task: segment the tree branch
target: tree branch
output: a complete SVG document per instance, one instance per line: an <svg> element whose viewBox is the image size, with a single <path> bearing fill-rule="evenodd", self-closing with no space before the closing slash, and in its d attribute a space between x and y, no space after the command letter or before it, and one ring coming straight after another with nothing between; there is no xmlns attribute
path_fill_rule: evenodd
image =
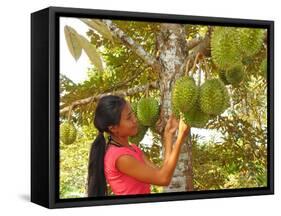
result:
<svg viewBox="0 0 281 216"><path fill-rule="evenodd" d="M150 66L155 70L159 71L160 69L160 65L156 59L156 58L152 56L147 52L146 52L142 46L138 44L130 37L124 32L120 29L114 24L113 24L111 20L102 20L108 27L109 29L115 37L119 38L125 45L133 51L142 59L143 59L146 64Z"/></svg>
<svg viewBox="0 0 281 216"><path fill-rule="evenodd" d="M145 91L148 87L156 89L159 88L159 84L158 81L154 81L154 82L146 84L147 85L138 86L130 88L126 90L116 90L118 91L104 93L86 98L75 101L70 105L61 109L60 112L60 114L62 114L71 110L75 108L75 107L79 105L84 105L93 102L97 101L102 97L108 95L114 95L123 96L121 97L129 96Z"/></svg>
<svg viewBox="0 0 281 216"><path fill-rule="evenodd" d="M193 65L195 59L198 53L199 53L204 56L208 57L211 55L210 48L210 33L209 33L204 37L205 38L199 41L196 41L190 42L190 46L192 46L196 44L196 46L191 50L190 51L189 55L186 57L185 62L182 66L183 67L186 67L186 64L189 60L189 64L192 65ZM178 76L182 76L183 75L185 71L184 68L183 68L179 71L181 71L181 74L178 74Z"/></svg>
<svg viewBox="0 0 281 216"><path fill-rule="evenodd" d="M197 46L199 44L205 39L201 37L197 37L199 38L195 38L187 41L187 46L188 50L190 50Z"/></svg>
<svg viewBox="0 0 281 216"><path fill-rule="evenodd" d="M194 60L197 54L200 53L205 56L208 57L209 57L211 53L210 52L210 37L207 35L202 41L201 40L199 44L192 49L188 57L188 59Z"/></svg>
<svg viewBox="0 0 281 216"><path fill-rule="evenodd" d="M197 45L195 46L194 46L190 53L188 57L188 59L194 60L197 54L200 53L205 56L208 57L211 55L210 45L210 41L211 33L213 29L213 27L212 26L208 26L208 29L205 35L205 37L196 44L195 42L192 43Z"/></svg>

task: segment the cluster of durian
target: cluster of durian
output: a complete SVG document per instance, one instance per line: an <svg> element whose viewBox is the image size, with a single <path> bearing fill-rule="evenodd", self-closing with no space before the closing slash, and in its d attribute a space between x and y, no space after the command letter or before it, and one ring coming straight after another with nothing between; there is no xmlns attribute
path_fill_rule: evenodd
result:
<svg viewBox="0 0 281 216"><path fill-rule="evenodd" d="M159 117L160 107L158 102L155 98L149 97L145 97L147 98L141 98L138 102L134 102L130 104L134 113L138 120L138 132L135 136L131 137L129 137L129 141L133 143L138 144L144 137L148 129L149 128L153 128L155 125Z"/></svg>
<svg viewBox="0 0 281 216"><path fill-rule="evenodd" d="M245 77L243 64L251 64L252 56L256 54L260 50L263 45L264 35L264 29L247 28L225 27L214 27L214 29L211 38L211 51L212 59L219 71L220 78L226 85L230 84L234 86L238 86Z"/></svg>
<svg viewBox="0 0 281 216"><path fill-rule="evenodd" d="M72 122L66 121L60 125L60 139L63 144L69 145L75 142L77 136L77 132L76 128Z"/></svg>
<svg viewBox="0 0 281 216"><path fill-rule="evenodd" d="M214 118L224 112L230 105L230 100L229 96L228 91L224 84L221 80L216 78L207 80L200 86L197 86L193 77L184 76L178 79L173 87L172 92L172 111L177 118L182 117L185 123L192 127L203 128L209 120Z"/></svg>
<svg viewBox="0 0 281 216"><path fill-rule="evenodd" d="M215 63L219 68L224 69L230 69L234 65L242 63L242 59L253 55L257 53L263 45L264 35L264 29L247 28L225 27L214 27L214 29L211 38L211 48L212 58Z"/></svg>

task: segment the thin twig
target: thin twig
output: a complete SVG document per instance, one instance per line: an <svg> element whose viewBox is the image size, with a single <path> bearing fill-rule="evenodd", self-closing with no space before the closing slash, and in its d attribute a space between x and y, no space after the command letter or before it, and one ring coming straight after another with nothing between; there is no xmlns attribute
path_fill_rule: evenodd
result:
<svg viewBox="0 0 281 216"><path fill-rule="evenodd" d="M189 74L189 66L190 60L189 58L186 64L185 72L185 76L188 76Z"/></svg>
<svg viewBox="0 0 281 216"><path fill-rule="evenodd" d="M191 74L192 76L194 74L194 70L196 66L197 62L199 58L200 55L201 57L201 53L199 52L198 52L194 61L193 66L191 69Z"/></svg>
<svg viewBox="0 0 281 216"><path fill-rule="evenodd" d="M207 58L203 57L204 67L205 65L204 69L205 69L204 73L205 77L205 82L207 80L208 76L207 74L209 73L209 70L206 59Z"/></svg>

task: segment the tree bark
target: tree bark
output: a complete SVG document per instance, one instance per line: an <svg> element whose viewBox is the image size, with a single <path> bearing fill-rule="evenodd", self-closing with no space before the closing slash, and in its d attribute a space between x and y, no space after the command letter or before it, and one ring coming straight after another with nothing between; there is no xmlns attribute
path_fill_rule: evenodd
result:
<svg viewBox="0 0 281 216"><path fill-rule="evenodd" d="M162 136L162 142L163 140L163 131L166 124L168 118L171 114L171 99L172 87L174 84L176 78L183 74L184 65L188 54L186 39L186 35L185 30L183 25L177 24L161 24L160 32L157 37L157 45L159 53L159 61L161 66L161 70L159 76L159 82L161 98L160 118L157 124L157 129ZM180 192L188 190L192 190L192 166L191 159L190 134L186 141L182 146L178 162L172 179L170 185L164 188L164 192Z"/></svg>

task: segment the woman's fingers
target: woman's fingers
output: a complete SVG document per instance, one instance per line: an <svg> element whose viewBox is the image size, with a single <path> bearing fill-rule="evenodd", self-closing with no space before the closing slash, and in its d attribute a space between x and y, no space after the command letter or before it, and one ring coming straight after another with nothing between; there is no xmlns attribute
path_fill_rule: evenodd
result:
<svg viewBox="0 0 281 216"><path fill-rule="evenodd" d="M170 115L169 119L167 121L166 128L165 126L165 131L168 133L173 133L177 130L179 123L179 122L175 117L174 115Z"/></svg>
<svg viewBox="0 0 281 216"><path fill-rule="evenodd" d="M182 134L186 135L189 131L190 130L190 126L184 122L182 118L180 119L179 128L179 133Z"/></svg>

